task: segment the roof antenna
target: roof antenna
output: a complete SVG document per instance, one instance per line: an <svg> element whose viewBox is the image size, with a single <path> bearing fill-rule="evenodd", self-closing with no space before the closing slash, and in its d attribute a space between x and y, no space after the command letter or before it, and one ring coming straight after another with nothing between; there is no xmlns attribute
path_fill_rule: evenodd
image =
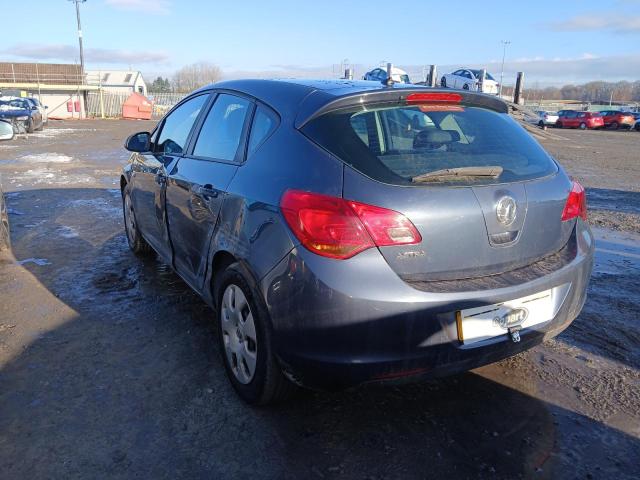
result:
<svg viewBox="0 0 640 480"><path fill-rule="evenodd" d="M387 63L387 77L385 81L383 81L383 84L390 87L394 85L394 81L392 77L392 71L393 67L391 62Z"/></svg>

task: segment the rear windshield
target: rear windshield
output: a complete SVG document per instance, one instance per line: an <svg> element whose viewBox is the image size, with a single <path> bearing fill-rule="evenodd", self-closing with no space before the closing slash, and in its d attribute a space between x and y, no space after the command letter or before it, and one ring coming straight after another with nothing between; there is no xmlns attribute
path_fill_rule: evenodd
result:
<svg viewBox="0 0 640 480"><path fill-rule="evenodd" d="M446 178L437 181L461 183L499 183L525 180L545 176L555 172L557 167L550 157L528 133L506 114L472 106L412 105L382 105L356 107L327 113L309 122L302 130L307 136L345 162L370 177L383 182L404 185L416 185L425 184L416 178L428 173L446 169L470 167L499 167L503 171L497 176Z"/></svg>

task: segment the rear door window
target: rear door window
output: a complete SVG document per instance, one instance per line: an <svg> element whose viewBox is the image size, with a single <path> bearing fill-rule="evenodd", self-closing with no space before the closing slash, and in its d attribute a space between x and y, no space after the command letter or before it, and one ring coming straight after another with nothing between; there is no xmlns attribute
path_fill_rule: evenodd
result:
<svg viewBox="0 0 640 480"><path fill-rule="evenodd" d="M438 170L467 167L502 167L502 172L498 178L480 177L455 179L456 184L465 183L498 183L525 180L545 176L558 171L555 163L533 138L507 115L474 106L420 105L400 105L392 106L380 104L362 106L331 112L314 119L302 129L303 133L351 166L370 177L383 182L404 185L422 185L415 178Z"/></svg>
<svg viewBox="0 0 640 480"><path fill-rule="evenodd" d="M203 157L226 161L239 161L242 156L241 142L247 116L251 102L243 98L227 94L220 94L216 99L203 124L192 154L197 157Z"/></svg>

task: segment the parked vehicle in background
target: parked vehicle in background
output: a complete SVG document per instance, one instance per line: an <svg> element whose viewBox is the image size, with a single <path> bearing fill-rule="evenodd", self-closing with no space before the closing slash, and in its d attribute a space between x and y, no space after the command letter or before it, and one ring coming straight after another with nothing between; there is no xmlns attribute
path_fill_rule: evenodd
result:
<svg viewBox="0 0 640 480"><path fill-rule="evenodd" d="M31 133L36 130L42 130L43 126L43 122L42 115L34 105L25 98L13 98L8 100L4 99L0 99L0 119L11 120L17 126L22 126L27 133Z"/></svg>
<svg viewBox="0 0 640 480"><path fill-rule="evenodd" d="M633 128L637 131L640 132L640 113L634 113L634 122L635 122L632 128Z"/></svg>
<svg viewBox="0 0 640 480"><path fill-rule="evenodd" d="M33 97L27 97L26 100L36 107L41 114L43 123L44 124L46 125L48 121L48 116L47 111L48 107L41 104L41 103L37 98Z"/></svg>
<svg viewBox="0 0 640 480"><path fill-rule="evenodd" d="M0 251L5 249L10 248L10 235L9 224L8 211L1 184L0 185Z"/></svg>
<svg viewBox="0 0 640 480"><path fill-rule="evenodd" d="M630 129L634 127L635 119L632 113L615 110L606 110L600 112L603 118L604 126L614 129L623 128Z"/></svg>
<svg viewBox="0 0 640 480"><path fill-rule="evenodd" d="M487 72L484 82L480 81L481 74L481 70L473 69L467 69L463 68L449 74L445 74L441 79L441 86L445 88L453 88L476 91L479 91L481 83L482 83L482 92L490 94L498 94L499 90L499 85L492 75Z"/></svg>
<svg viewBox="0 0 640 480"><path fill-rule="evenodd" d="M557 119L556 126L559 128L569 128L592 129L604 128L604 123L602 115L598 112L588 112L566 111Z"/></svg>
<svg viewBox="0 0 640 480"><path fill-rule="evenodd" d="M557 112L553 112L541 110L537 110L534 112L538 115L539 119L537 124L542 127L545 126L555 126L558 120L559 116Z"/></svg>
<svg viewBox="0 0 640 480"><path fill-rule="evenodd" d="M386 83L387 79L387 72L386 68L376 68L366 73L363 77L364 80L375 81ZM407 72L401 69L393 66L391 71L392 79L395 83L411 84L411 82Z"/></svg>
<svg viewBox="0 0 640 480"><path fill-rule="evenodd" d="M584 302L593 260L594 241L586 221L585 192L509 114L508 104L493 96L396 84L390 88L373 82L236 80L214 84L192 93L171 110L152 131L133 134L125 144L132 155L121 176L125 231L131 250L141 255L153 249L216 310L218 339L226 373L237 393L249 403L267 403L284 397L295 384L328 389L401 378L420 379L474 368L515 354L561 332L578 315Z"/></svg>
<svg viewBox="0 0 640 480"><path fill-rule="evenodd" d="M14 139L15 134L15 130L12 122L8 120L0 119L0 141L5 141Z"/></svg>

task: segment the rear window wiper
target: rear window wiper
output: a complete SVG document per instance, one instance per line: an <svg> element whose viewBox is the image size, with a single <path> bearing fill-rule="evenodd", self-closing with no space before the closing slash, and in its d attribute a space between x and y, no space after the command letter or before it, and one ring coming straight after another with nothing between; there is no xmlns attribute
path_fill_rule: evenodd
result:
<svg viewBox="0 0 640 480"><path fill-rule="evenodd" d="M417 183L432 182L442 180L451 180L484 177L497 178L503 173L503 168L499 166L482 166L478 167L463 167L438 170L412 177L412 182Z"/></svg>

